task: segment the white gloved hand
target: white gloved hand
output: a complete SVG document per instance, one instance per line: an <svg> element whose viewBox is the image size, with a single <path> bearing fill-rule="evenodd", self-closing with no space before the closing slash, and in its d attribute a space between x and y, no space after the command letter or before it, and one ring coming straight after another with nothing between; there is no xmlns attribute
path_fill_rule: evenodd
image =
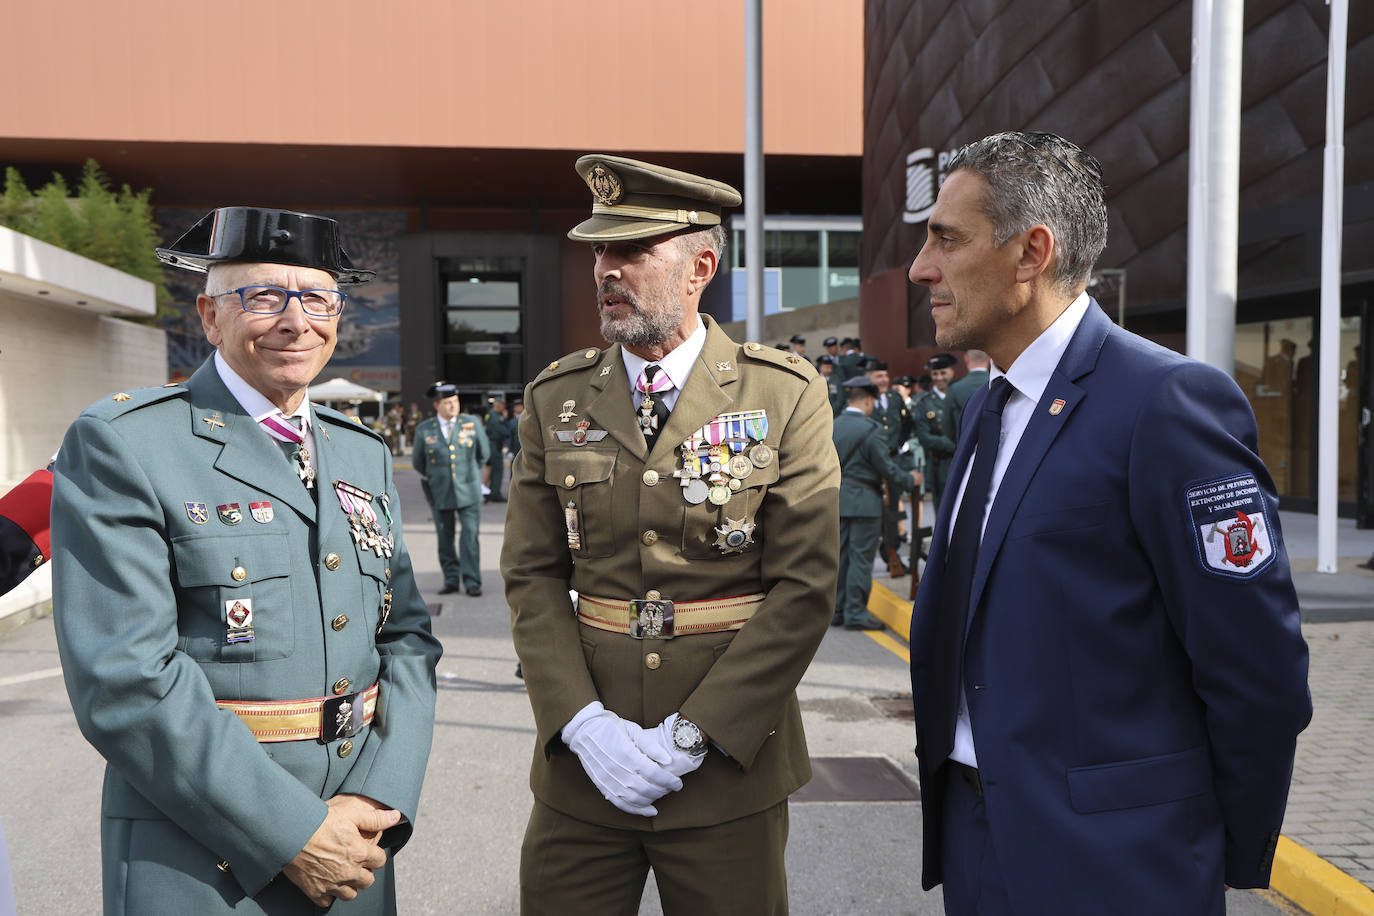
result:
<svg viewBox="0 0 1374 916"><path fill-rule="evenodd" d="M679 717L679 713L673 713L658 726L650 729L638 729L638 734L632 729L630 733L635 743L646 755L656 759L662 759L666 757L665 768L679 778L697 770L706 758L706 754L693 755L676 747L672 737L672 730Z"/></svg>
<svg viewBox="0 0 1374 916"><path fill-rule="evenodd" d="M631 732L644 732L638 726L624 721L604 707L599 701L594 701L578 712L560 732L563 740L577 756L585 772L607 800L624 812L648 817L658 814L652 803L669 792L681 789L682 781L664 766L670 761L666 754L648 754L632 740Z"/></svg>

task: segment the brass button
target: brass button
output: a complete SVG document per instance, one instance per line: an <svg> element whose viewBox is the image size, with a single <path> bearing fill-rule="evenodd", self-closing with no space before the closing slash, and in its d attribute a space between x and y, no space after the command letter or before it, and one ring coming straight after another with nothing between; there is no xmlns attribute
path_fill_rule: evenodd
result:
<svg viewBox="0 0 1374 916"><path fill-rule="evenodd" d="M333 690L336 695L342 695L348 693L351 686L351 682L346 676L336 681L333 686Z"/></svg>
<svg viewBox="0 0 1374 916"><path fill-rule="evenodd" d="M660 475L656 470L650 469L645 471L642 477L644 484L651 487L655 486L660 481Z"/></svg>
<svg viewBox="0 0 1374 916"><path fill-rule="evenodd" d="M659 600L661 597L661 593L655 589L651 589L646 593L645 598L648 600Z"/></svg>
<svg viewBox="0 0 1374 916"><path fill-rule="evenodd" d="M574 475L570 474L565 477L564 483L566 488L570 488L574 486L576 482L576 479Z"/></svg>
<svg viewBox="0 0 1374 916"><path fill-rule="evenodd" d="M340 745L337 752L340 758L346 758L351 755L354 745L351 740L345 740Z"/></svg>
<svg viewBox="0 0 1374 916"><path fill-rule="evenodd" d="M225 873L229 873L231 869L230 865L227 860L221 860L217 863L216 867L220 870Z"/></svg>
<svg viewBox="0 0 1374 916"><path fill-rule="evenodd" d="M330 552L325 559L325 564L328 570L333 571L339 569L341 564L341 559L339 554Z"/></svg>
<svg viewBox="0 0 1374 916"><path fill-rule="evenodd" d="M659 538L658 534L655 530L651 529L644 532L642 536L642 540L645 545L651 546L656 543Z"/></svg>
<svg viewBox="0 0 1374 916"><path fill-rule="evenodd" d="M247 578L247 574L246 569L241 566L237 566L230 572L233 579L240 582Z"/></svg>
<svg viewBox="0 0 1374 916"><path fill-rule="evenodd" d="M341 614L336 616L331 623L332 628L336 631L340 631L346 627L349 621L347 614Z"/></svg>
<svg viewBox="0 0 1374 916"><path fill-rule="evenodd" d="M389 580L391 577L391 571L388 566L384 571L384 577Z"/></svg>
<svg viewBox="0 0 1374 916"><path fill-rule="evenodd" d="M755 342L751 342L745 345L747 350L753 351L757 351L761 349L761 345Z"/></svg>
<svg viewBox="0 0 1374 916"><path fill-rule="evenodd" d="M598 351L595 349L589 349L584 353L585 358L590 359L596 356Z"/></svg>
<svg viewBox="0 0 1374 916"><path fill-rule="evenodd" d="M652 670L657 670L660 666L662 662L660 654L656 652L648 654L645 659L646 667Z"/></svg>
<svg viewBox="0 0 1374 916"><path fill-rule="evenodd" d="M556 360L549 364L546 371L551 371L559 367L559 362Z"/></svg>

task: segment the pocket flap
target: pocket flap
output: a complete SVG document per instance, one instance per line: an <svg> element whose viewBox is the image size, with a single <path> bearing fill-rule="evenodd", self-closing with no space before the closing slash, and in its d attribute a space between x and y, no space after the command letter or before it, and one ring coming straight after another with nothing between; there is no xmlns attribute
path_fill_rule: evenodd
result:
<svg viewBox="0 0 1374 916"><path fill-rule="evenodd" d="M1212 776L1208 754L1204 745L1180 752L1129 761L1070 769L1067 774L1071 804L1076 812L1085 813L1131 808L1164 803L1207 793L1211 790Z"/></svg>
<svg viewBox="0 0 1374 916"><path fill-rule="evenodd" d="M217 586L235 587L270 578L288 576L290 556L287 533L281 532L245 535L191 536L175 539L172 544L177 577L183 587ZM233 571L240 566L246 574L242 579L234 579Z"/></svg>
<svg viewBox="0 0 1374 916"><path fill-rule="evenodd" d="M546 453L545 484L568 489L588 483L604 482L610 478L615 467L616 452L588 451L577 449L562 449Z"/></svg>

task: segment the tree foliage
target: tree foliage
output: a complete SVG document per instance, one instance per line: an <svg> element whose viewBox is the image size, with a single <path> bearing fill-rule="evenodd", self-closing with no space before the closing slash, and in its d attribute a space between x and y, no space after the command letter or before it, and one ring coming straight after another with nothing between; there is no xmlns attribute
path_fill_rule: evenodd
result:
<svg viewBox="0 0 1374 916"><path fill-rule="evenodd" d="M160 242L158 230L153 218L149 188L135 193L126 183L117 192L94 159L86 161L75 196L62 176L54 172L52 181L35 191L30 190L15 167L6 168L3 194L0 198L0 225L107 265L155 284L159 311L170 298L162 282L162 268L153 251Z"/></svg>

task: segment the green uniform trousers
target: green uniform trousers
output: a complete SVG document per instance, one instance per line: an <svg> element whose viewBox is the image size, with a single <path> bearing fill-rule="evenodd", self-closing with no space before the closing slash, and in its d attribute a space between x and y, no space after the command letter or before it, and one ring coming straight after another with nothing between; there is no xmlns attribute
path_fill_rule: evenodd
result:
<svg viewBox="0 0 1374 916"><path fill-rule="evenodd" d="M883 519L879 517L840 517L840 539L839 570L834 616L835 622L856 623L864 619L867 612L867 604L872 585L872 569L876 550L881 536Z"/></svg>
<svg viewBox="0 0 1374 916"><path fill-rule="evenodd" d="M652 866L665 916L784 916L788 911L784 855L788 831L787 800L754 814L711 826L660 831L619 829L593 824L565 815L536 800L522 847L520 874L522 916L636 916L648 872Z"/></svg>
<svg viewBox="0 0 1374 916"><path fill-rule="evenodd" d="M504 474L504 451L501 445L493 443L488 463L491 470L489 482L490 498L496 500L503 498L502 489Z"/></svg>
<svg viewBox="0 0 1374 916"><path fill-rule="evenodd" d="M438 540L438 553L446 587L481 588L481 573L478 533L480 514L480 503L456 509L432 509ZM457 553L455 553L455 524L459 530L457 540Z"/></svg>

